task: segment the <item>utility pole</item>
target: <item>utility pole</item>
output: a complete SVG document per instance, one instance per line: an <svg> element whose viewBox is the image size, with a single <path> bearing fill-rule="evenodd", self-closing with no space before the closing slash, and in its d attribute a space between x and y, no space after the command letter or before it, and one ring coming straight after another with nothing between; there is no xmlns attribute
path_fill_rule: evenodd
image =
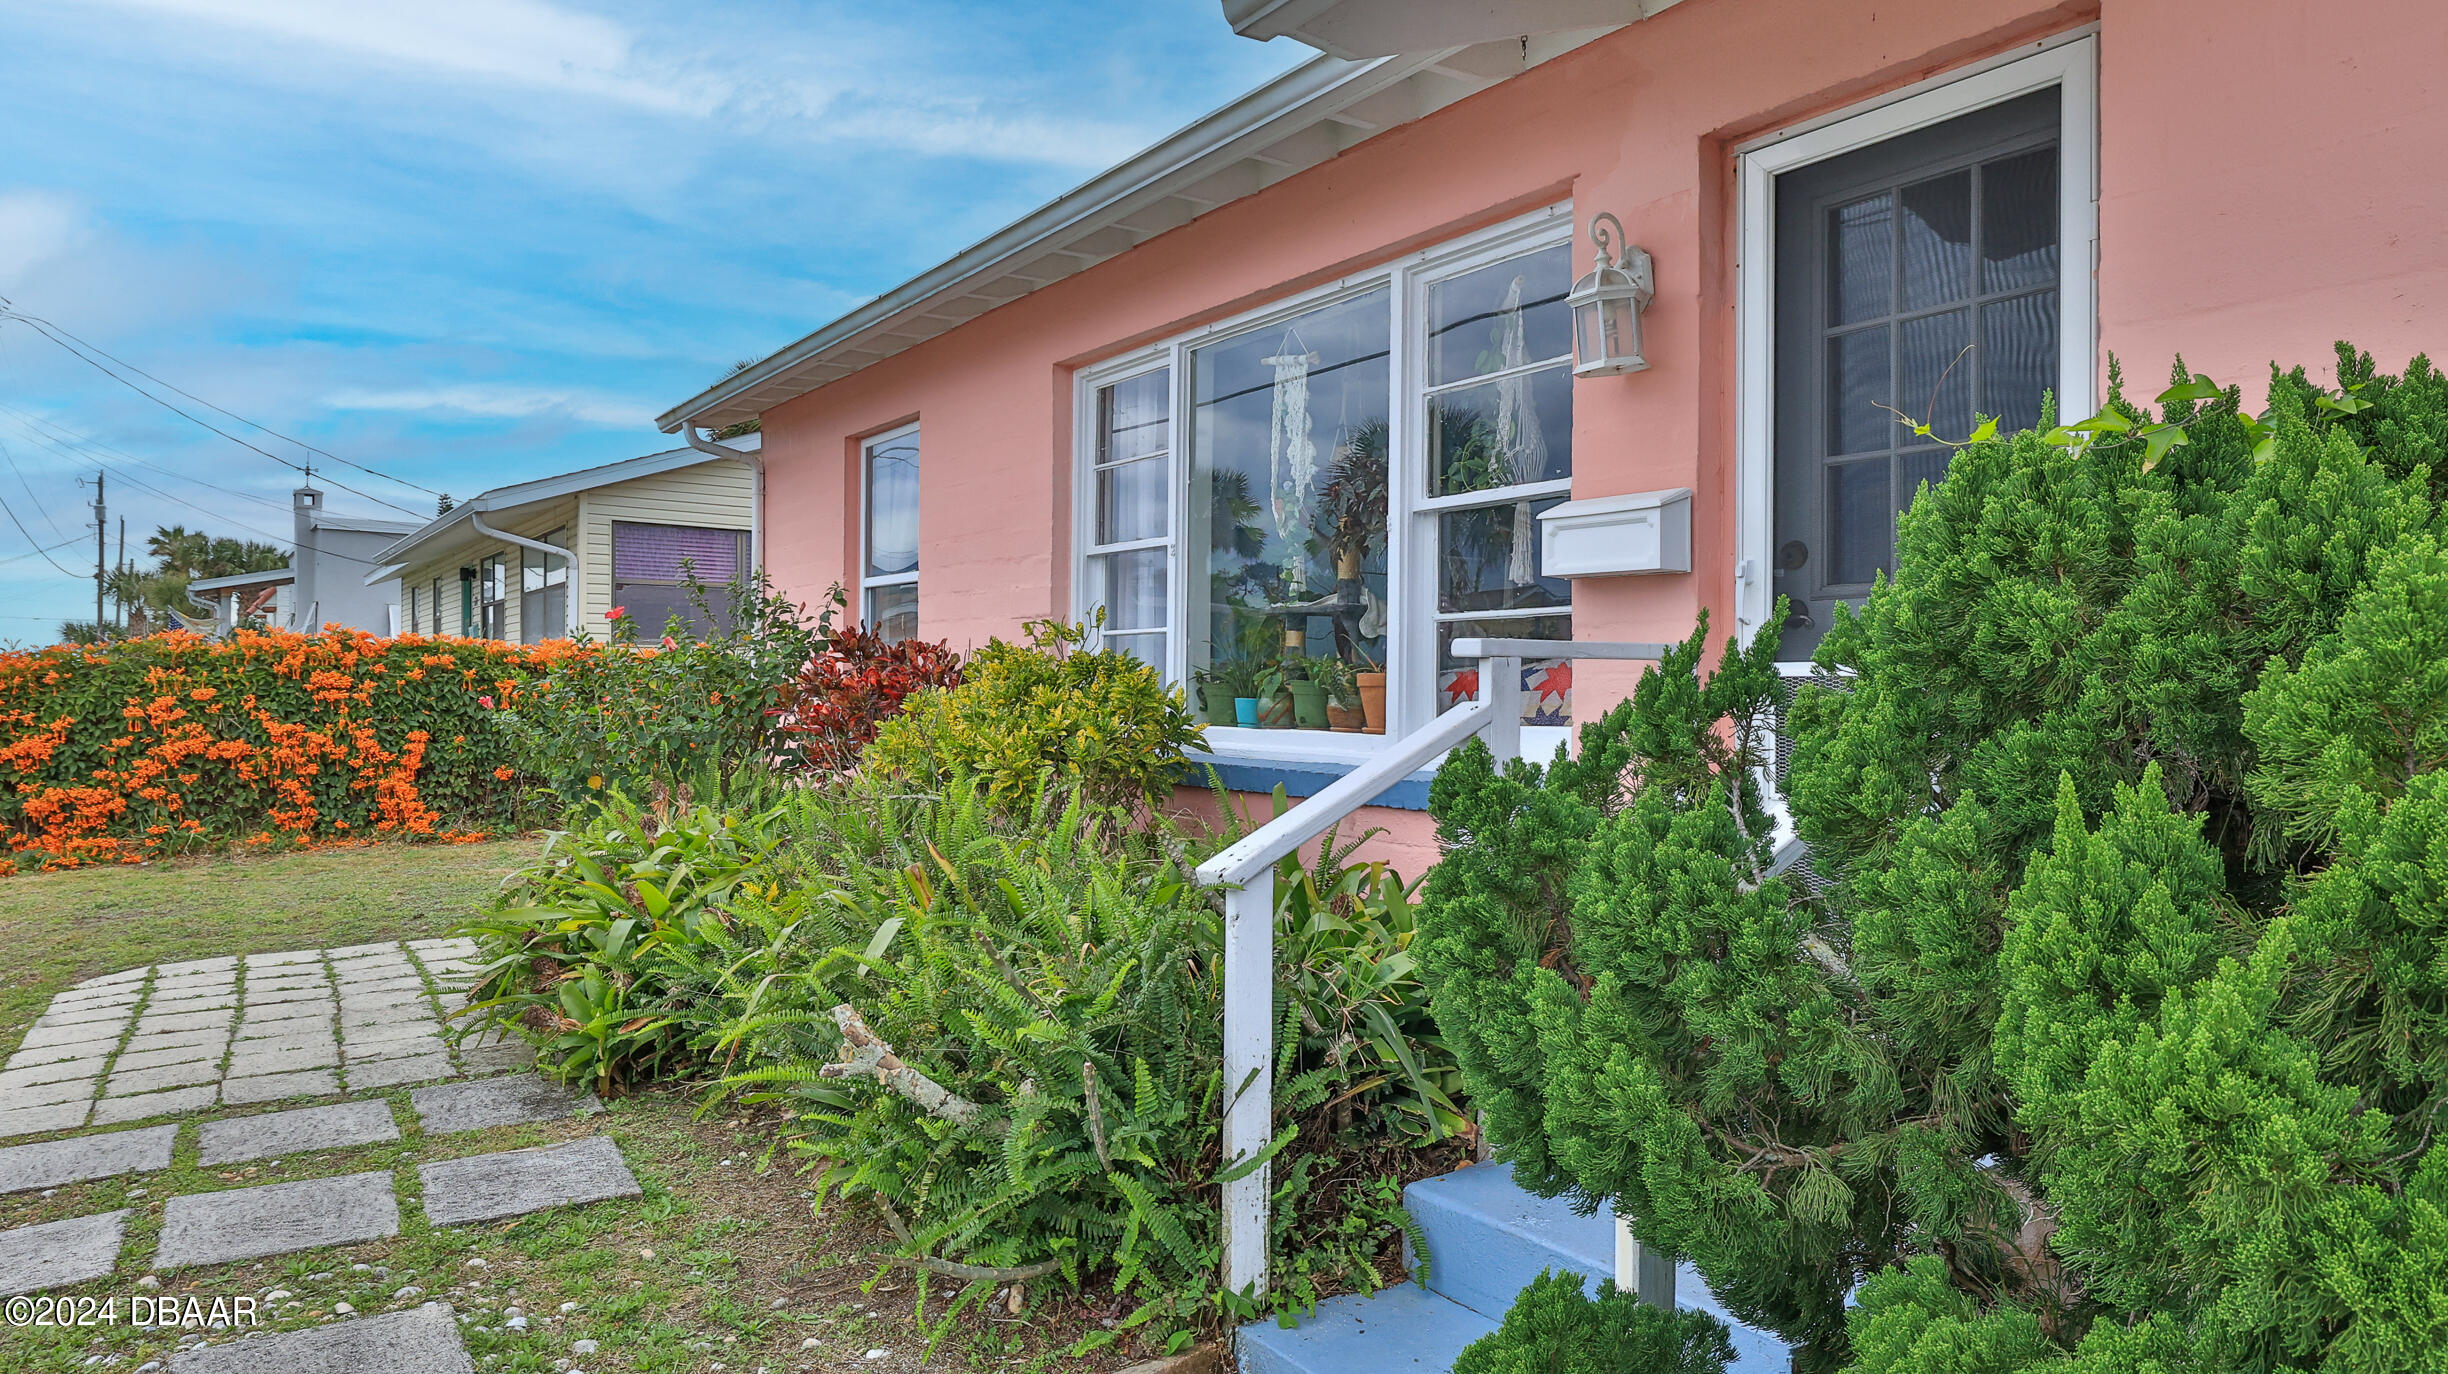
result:
<svg viewBox="0 0 2448 1374"><path fill-rule="evenodd" d="M98 470L96 478L96 495L94 501L96 540L96 579L95 624L98 632L104 624L104 596L107 577L105 564L107 531L108 526L104 486L106 472Z"/></svg>
<svg viewBox="0 0 2448 1374"><path fill-rule="evenodd" d="M120 517L118 525L117 557L114 567L116 572L123 575L126 570L125 544L126 524L125 517ZM119 625L124 629L127 624L127 607L123 596L117 596Z"/></svg>

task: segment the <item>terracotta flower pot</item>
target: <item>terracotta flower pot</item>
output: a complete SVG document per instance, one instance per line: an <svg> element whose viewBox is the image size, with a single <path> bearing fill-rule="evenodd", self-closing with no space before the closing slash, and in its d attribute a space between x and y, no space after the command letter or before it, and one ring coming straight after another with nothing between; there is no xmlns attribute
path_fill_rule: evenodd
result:
<svg viewBox="0 0 2448 1374"><path fill-rule="evenodd" d="M1365 727L1365 717L1363 711L1356 706L1348 707L1330 702L1326 709L1330 729L1337 732L1360 732Z"/></svg>
<svg viewBox="0 0 2448 1374"><path fill-rule="evenodd" d="M1363 715L1365 732L1383 734L1386 729L1386 674L1382 671L1365 671L1354 674Z"/></svg>

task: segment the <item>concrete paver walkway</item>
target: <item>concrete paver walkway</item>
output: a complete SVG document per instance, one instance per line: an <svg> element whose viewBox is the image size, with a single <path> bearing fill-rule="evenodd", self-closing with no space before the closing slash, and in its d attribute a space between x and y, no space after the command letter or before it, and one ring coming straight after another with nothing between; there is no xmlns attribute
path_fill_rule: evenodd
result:
<svg viewBox="0 0 2448 1374"><path fill-rule="evenodd" d="M450 1308L440 1303L429 1303L413 1309L281 1334L254 1334L230 1343L182 1351L170 1358L170 1374L411 1374L473 1374L474 1368Z"/></svg>
<svg viewBox="0 0 2448 1374"><path fill-rule="evenodd" d="M430 940L193 961L122 971L63 991L0 1071L0 1138L172 1116L176 1121L0 1147L0 1195L171 1168L185 1131L196 1163L208 1167L396 1141L411 1120L430 1137L603 1111L593 1095L512 1070L533 1064L533 1050L514 1041L451 1043L442 1015L464 1001L476 949L466 940ZM397 1236L402 1220L398 1171L386 1169L175 1195L137 1207L0 1230L0 1298L53 1289L121 1273L131 1217L159 1206L159 1240L124 1257L158 1270L236 1262ZM473 1366L450 1307L431 1302L419 1308L183 1349L169 1357L170 1374L472 1374ZM642 1193L615 1141L592 1135L552 1146L431 1161L418 1168L422 1210L430 1226L463 1225ZM378 1096L274 1111L214 1111L286 1098L376 1091L424 1082L403 1106Z"/></svg>
<svg viewBox="0 0 2448 1374"><path fill-rule="evenodd" d="M525 1047L499 1044L450 1046L443 1034L443 1009L457 1004L475 972L472 941L435 939L189 961L129 970L88 980L59 994L0 1072L0 1138L189 1113L221 1103L243 1104L391 1087L517 1067Z"/></svg>

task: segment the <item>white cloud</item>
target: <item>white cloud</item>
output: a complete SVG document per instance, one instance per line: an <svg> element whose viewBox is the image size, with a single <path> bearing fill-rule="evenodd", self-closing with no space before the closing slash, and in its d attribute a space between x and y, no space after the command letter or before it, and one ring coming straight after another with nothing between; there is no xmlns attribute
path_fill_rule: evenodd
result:
<svg viewBox="0 0 2448 1374"><path fill-rule="evenodd" d="M289 81L326 79L313 61L296 67L264 61L260 42L307 47L427 80L470 82L506 90L601 98L666 117L715 123L745 132L787 132L826 142L1068 167L1100 167L1143 145L1151 130L1110 119L989 115L990 104L1012 105L1007 82L984 77L985 98L945 97L943 75L910 60L932 42L874 26L874 16L828 24L813 32L761 33L742 19L726 31L643 34L609 18L535 0L425 0L410 6L381 0L104 0L117 5L186 20L250 40L218 54L260 76L273 70ZM958 87L979 90L981 73L959 77ZM743 63L741 52L760 50L769 60ZM724 23L719 11L698 21Z"/></svg>
<svg viewBox="0 0 2448 1374"><path fill-rule="evenodd" d="M253 33L271 39L341 51L375 63L506 84L589 93L655 109L703 112L705 102L635 69L636 35L610 20L531 0L422 0L413 6L382 0L336 3L331 0L117 0L120 4Z"/></svg>
<svg viewBox="0 0 2448 1374"><path fill-rule="evenodd" d="M466 383L391 390L348 390L331 395L325 402L334 409L372 411L453 414L477 417L504 418L559 416L599 425L622 426L643 424L653 413L649 407L629 398L582 390Z"/></svg>
<svg viewBox="0 0 2448 1374"><path fill-rule="evenodd" d="M0 295L12 295L34 277L35 270L63 258L88 235L86 216L80 207L62 195L39 191L0 191Z"/></svg>

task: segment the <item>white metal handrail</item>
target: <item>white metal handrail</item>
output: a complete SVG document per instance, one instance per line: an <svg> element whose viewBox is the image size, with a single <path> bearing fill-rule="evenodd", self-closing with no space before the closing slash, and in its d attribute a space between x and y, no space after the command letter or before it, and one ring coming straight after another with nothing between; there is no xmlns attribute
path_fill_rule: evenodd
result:
<svg viewBox="0 0 2448 1374"><path fill-rule="evenodd" d="M1462 638L1451 645L1455 657L1480 663L1475 696L1380 750L1376 756L1210 858L1195 871L1201 883L1225 887L1223 1053L1226 1094L1221 1143L1227 1167L1264 1149L1272 1136L1274 870L1277 863L1420 769L1474 736L1482 736L1500 762L1521 755L1521 669L1524 659L1656 661L1666 653L1665 644ZM1223 1184L1224 1284L1235 1292L1264 1293L1267 1282L1268 1199L1271 1195L1271 1168L1262 1166Z"/></svg>

